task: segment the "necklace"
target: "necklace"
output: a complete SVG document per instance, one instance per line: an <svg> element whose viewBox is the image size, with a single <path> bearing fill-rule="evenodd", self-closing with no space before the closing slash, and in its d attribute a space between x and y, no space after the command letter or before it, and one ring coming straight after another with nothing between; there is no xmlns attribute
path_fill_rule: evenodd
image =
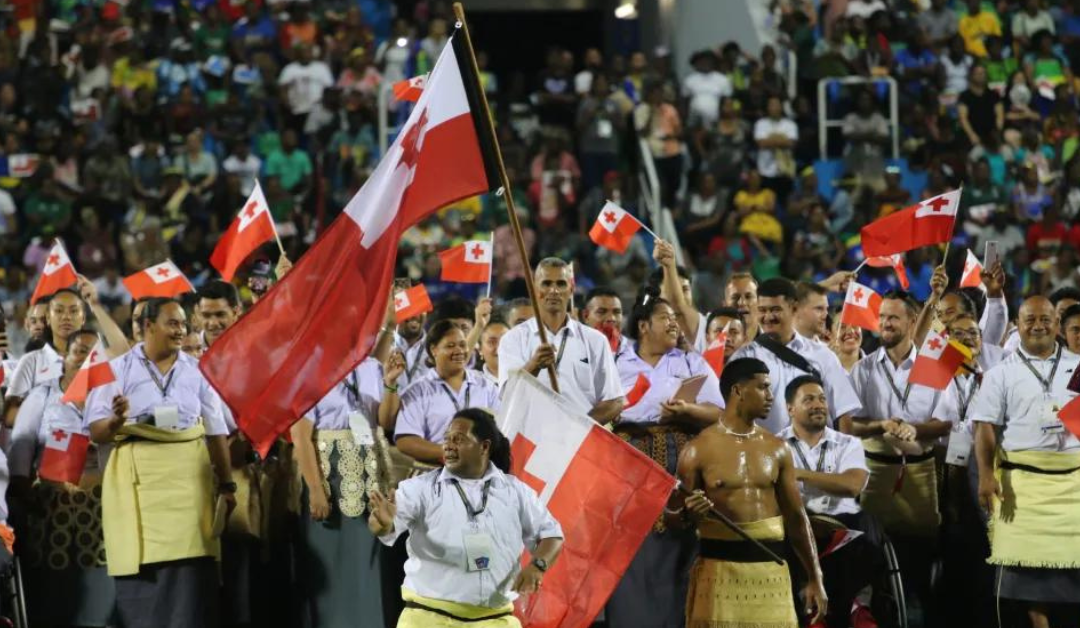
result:
<svg viewBox="0 0 1080 628"><path fill-rule="evenodd" d="M756 426L752 427L750 431L745 433L737 432L731 429L724 422L721 418L719 425L724 429L727 434L737 437L742 438L747 438L755 434L756 430Z"/></svg>

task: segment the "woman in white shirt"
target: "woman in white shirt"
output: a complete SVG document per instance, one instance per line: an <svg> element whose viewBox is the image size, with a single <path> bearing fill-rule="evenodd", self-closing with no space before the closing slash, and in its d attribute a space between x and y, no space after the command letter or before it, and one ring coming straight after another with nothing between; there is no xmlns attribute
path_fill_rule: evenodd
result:
<svg viewBox="0 0 1080 628"><path fill-rule="evenodd" d="M499 404L499 389L479 372L467 369L469 351L466 338L462 331L450 320L441 320L432 326L427 335L425 348L434 369L424 378L409 385L401 395L401 409L392 426L382 426L394 430L395 443L400 451L428 468L442 464L442 450L441 443L452 418L463 409L474 407L486 408L494 412ZM387 398L398 393L393 387L386 387ZM393 372L387 372L385 379L392 381Z"/></svg>
<svg viewBox="0 0 1080 628"><path fill-rule="evenodd" d="M109 626L114 610L116 588L105 567L105 554L101 523L101 477L96 448L90 444L78 483L56 482L57 478L41 468L47 445L52 449L50 458L65 461L90 440L82 423L83 402L63 402L62 398L79 369L98 341L97 334L88 330L78 330L63 340L66 347L61 376L38 385L28 394L18 411L9 457L12 497L26 514L25 526L18 530L27 593L28 613L42 626ZM50 476L50 480L38 477L38 471ZM58 446L66 446L62 454Z"/></svg>

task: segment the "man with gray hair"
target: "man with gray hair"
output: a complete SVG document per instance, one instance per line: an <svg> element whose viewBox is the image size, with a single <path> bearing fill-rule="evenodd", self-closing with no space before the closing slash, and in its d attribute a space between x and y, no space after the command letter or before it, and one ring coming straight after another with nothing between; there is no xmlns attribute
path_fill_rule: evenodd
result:
<svg viewBox="0 0 1080 628"><path fill-rule="evenodd" d="M513 371L523 369L537 377L541 383L551 386L551 377L547 369L552 366L556 372L559 392L578 409L600 423L607 423L619 416L624 404L623 390L608 340L603 334L572 319L569 315L569 306L573 292L572 269L568 263L558 258L544 258L537 266L534 277L540 311L534 317L510 329L501 340L498 353L500 386L504 384ZM545 325L548 343L541 342L539 327L541 322Z"/></svg>

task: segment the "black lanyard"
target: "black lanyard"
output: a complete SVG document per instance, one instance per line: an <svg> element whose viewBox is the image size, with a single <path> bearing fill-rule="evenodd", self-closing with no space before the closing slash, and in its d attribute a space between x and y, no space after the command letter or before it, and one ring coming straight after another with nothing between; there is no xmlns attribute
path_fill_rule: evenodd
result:
<svg viewBox="0 0 1080 628"><path fill-rule="evenodd" d="M350 393L352 398L349 400L354 406L359 406L360 402L360 398L358 382L356 372L354 370L349 377L344 380L343 383Z"/></svg>
<svg viewBox="0 0 1080 628"><path fill-rule="evenodd" d="M406 375L409 383L412 383L416 371L424 360L424 354L423 343L418 341L417 344L421 346L420 354L416 359L411 367L408 366L408 360L407 355L411 347L406 347L405 351L403 351L403 359L405 360L407 369Z"/></svg>
<svg viewBox="0 0 1080 628"><path fill-rule="evenodd" d="M966 421L966 417L971 400L979 388L980 384L980 378L978 373L973 373L969 376L971 380L968 387L968 393L965 398L961 385L960 378L954 378L954 382L956 386L957 390L958 410L960 423Z"/></svg>
<svg viewBox="0 0 1080 628"><path fill-rule="evenodd" d="M457 479L450 479L451 483L454 485L465 508L470 521L475 521L477 517L485 511L487 505L490 487L492 480L489 479L484 483L482 491L482 502L479 509L474 509Z"/></svg>
<svg viewBox="0 0 1080 628"><path fill-rule="evenodd" d="M890 371L888 365L881 363L882 369L886 377L889 384L898 400L900 400L901 406L904 411L906 411L908 399L911 391L912 385L910 381L907 383L903 394L901 395L899 388L898 388ZM888 356L886 356L886 360L888 360Z"/></svg>
<svg viewBox="0 0 1080 628"><path fill-rule="evenodd" d="M1018 355L1035 377L1041 386L1046 394L1050 393L1055 375L1057 370L1062 352L1062 347L1058 345L1056 354L1053 361L1053 365L1048 378L1044 380L1021 349L1017 351Z"/></svg>
<svg viewBox="0 0 1080 628"><path fill-rule="evenodd" d="M462 408L459 405L457 398L451 389L445 382L441 382L442 389L454 404L455 412L460 412ZM470 384L465 381L465 408L470 408Z"/></svg>
<svg viewBox="0 0 1080 628"><path fill-rule="evenodd" d="M555 364L555 370L557 371L561 363L566 345L569 332L569 322L567 322L567 326L562 333L562 337L559 348L557 354Z"/></svg>
<svg viewBox="0 0 1080 628"><path fill-rule="evenodd" d="M168 395L168 390L174 379L176 363L171 368L167 377L163 384L156 367L150 363L149 359L143 357L142 361L146 370L161 394L163 399L167 399Z"/></svg>
<svg viewBox="0 0 1080 628"><path fill-rule="evenodd" d="M828 441L822 442L817 463L816 469L812 469L804 453L803 454L801 443L797 437L792 437L790 442L791 442L796 453L806 470L814 470L819 473L822 472L828 444Z"/></svg>

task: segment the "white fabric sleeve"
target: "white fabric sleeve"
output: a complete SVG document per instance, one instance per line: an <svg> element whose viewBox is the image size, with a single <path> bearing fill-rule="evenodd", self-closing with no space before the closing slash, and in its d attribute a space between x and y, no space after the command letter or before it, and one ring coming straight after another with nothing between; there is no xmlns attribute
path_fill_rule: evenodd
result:
<svg viewBox="0 0 1080 628"><path fill-rule="evenodd" d="M984 375L983 382L972 401L969 413L971 420L999 425L1004 425L1005 420L1006 402L1005 378L1008 370L1007 365L1002 364L993 368Z"/></svg>
<svg viewBox="0 0 1080 628"><path fill-rule="evenodd" d="M979 323L984 343L1000 346L1004 339L1008 323L1008 306L1004 297L998 298L988 298L981 318Z"/></svg>
<svg viewBox="0 0 1080 628"><path fill-rule="evenodd" d="M32 477L33 464L38 444L38 436L43 419L47 397L47 388L42 387L34 390L25 398L17 413L8 454L9 471L11 476Z"/></svg>

